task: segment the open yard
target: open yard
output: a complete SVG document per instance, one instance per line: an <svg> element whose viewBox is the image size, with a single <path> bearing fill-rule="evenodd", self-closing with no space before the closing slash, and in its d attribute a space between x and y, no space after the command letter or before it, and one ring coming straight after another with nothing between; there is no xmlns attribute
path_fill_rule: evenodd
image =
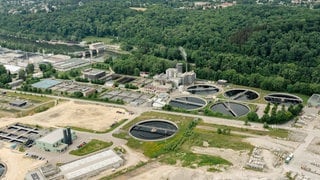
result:
<svg viewBox="0 0 320 180"><path fill-rule="evenodd" d="M78 156L82 156L98 151L106 148L111 146L114 143L110 142L106 142L95 139L92 139L91 141L79 148L80 149L70 151L70 154Z"/></svg>
<svg viewBox="0 0 320 180"><path fill-rule="evenodd" d="M40 166L40 165L45 164L45 160L41 160L29 158L24 155L25 153L20 152L17 150L12 150L10 147L11 144L2 142L0 142L0 161L4 162L8 168L3 180L24 179L25 175L28 171Z"/></svg>
<svg viewBox="0 0 320 180"><path fill-rule="evenodd" d="M0 94L0 118L3 117L21 117L44 111L54 106L55 104L55 100L53 99L41 96L31 95L20 93L11 92L8 92ZM22 101L20 102L27 101L26 105L20 106L22 107L13 106L8 103L14 102L16 101Z"/></svg>
<svg viewBox="0 0 320 180"><path fill-rule="evenodd" d="M68 126L82 128L87 130L98 131L103 131L108 130L111 126L124 119L128 119L132 116L123 109L99 105L89 104L84 104L78 103L71 101L60 103L58 105L44 112L21 118L3 118L0 124L0 127L13 123L18 122L22 122L28 124L38 125L46 127L64 127Z"/></svg>

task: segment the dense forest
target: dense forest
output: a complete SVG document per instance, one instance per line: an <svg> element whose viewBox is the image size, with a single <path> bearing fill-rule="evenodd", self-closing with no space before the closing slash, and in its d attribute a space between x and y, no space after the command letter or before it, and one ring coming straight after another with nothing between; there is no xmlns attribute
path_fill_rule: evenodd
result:
<svg viewBox="0 0 320 180"><path fill-rule="evenodd" d="M208 10L196 10L172 8L164 3L149 5L146 11L137 11L129 8L129 4L124 1L111 0L107 1L94 0L77 8L65 8L55 12L20 15L4 14L0 16L0 34L10 34L22 38L47 40L60 39L78 41L87 36L109 37L122 44L127 49L134 49L130 56L126 55L116 61L112 62L116 72L131 74L147 70L157 73L174 64L172 60L183 60L177 47L182 46L187 51L189 63L193 63L198 78L214 80L226 79L233 83L255 87L259 87L263 89L301 93L305 94L320 93L320 11L307 9L302 7L292 7L264 5L238 5L222 9ZM172 62L163 59L171 60Z"/></svg>

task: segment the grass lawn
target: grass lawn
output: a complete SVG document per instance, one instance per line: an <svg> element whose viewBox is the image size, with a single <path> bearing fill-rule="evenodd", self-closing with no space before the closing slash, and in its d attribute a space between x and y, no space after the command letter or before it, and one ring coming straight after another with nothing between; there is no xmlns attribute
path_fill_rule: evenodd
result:
<svg viewBox="0 0 320 180"><path fill-rule="evenodd" d="M50 101L45 103L44 103L38 106L30 108L26 110L22 111L21 112L17 114L19 118L20 117L31 115L45 111L55 106L55 101Z"/></svg>
<svg viewBox="0 0 320 180"><path fill-rule="evenodd" d="M207 141L209 143L209 147L213 147L230 149L237 150L249 150L253 149L254 146L249 143L243 141L243 139L247 136L232 134L232 130L230 135L219 134L215 131L211 131L202 129L195 128L197 129L194 129L194 137L188 141L184 144L185 148L187 148L193 146L201 146L203 145L203 141Z"/></svg>
<svg viewBox="0 0 320 180"><path fill-rule="evenodd" d="M166 153L166 150L165 150L168 145L173 143L177 141L183 137L183 134L189 124L193 119L194 118L188 117L180 116L161 113L155 112L147 112L145 113L144 113L127 124L122 128L123 132L119 134L114 134L115 137L123 138L128 140L128 141L127 145L133 148L142 150L146 156L151 157L157 157L162 154ZM179 129L175 136L164 141L149 142L141 141L135 139L128 135L128 131L130 127L138 122L143 120L147 120L148 119L163 119L171 121L177 124L179 128Z"/></svg>
<svg viewBox="0 0 320 180"><path fill-rule="evenodd" d="M8 116L18 117L21 117L31 115L37 113L42 112L54 106L56 104L55 103L54 99L46 97L42 95L32 95L20 92L6 92L6 94L2 95L1 94L1 99L0 106L1 104L0 112L0 116L4 116L9 115L6 113L10 113L12 114ZM29 106L21 108L11 107L10 106L6 107L9 102L17 99L24 100L28 101Z"/></svg>
<svg viewBox="0 0 320 180"><path fill-rule="evenodd" d="M108 37L100 37L88 36L82 39L82 40L87 42L89 43L102 42L106 44L114 44L112 43L113 39Z"/></svg>
<svg viewBox="0 0 320 180"><path fill-rule="evenodd" d="M284 129L275 129L269 128L265 130L267 131L257 130L250 129L244 128L240 128L231 126L221 125L206 123L200 122L199 125L203 126L207 126L215 128L226 129L230 129L232 134L232 131L234 131L246 133L255 135L259 135L264 136L268 135L272 137L285 138L287 138L289 134L289 131Z"/></svg>
<svg viewBox="0 0 320 180"><path fill-rule="evenodd" d="M196 166L200 167L201 166L209 166L221 164L228 165L233 165L230 162L222 158L217 156L213 156L201 154L194 154L196 153L181 151L183 152L173 152L168 154L162 158L161 159L160 161L167 164L175 165L177 162L178 159L180 161L182 166L184 167L188 167L195 168L197 168L193 166L196 164Z"/></svg>
<svg viewBox="0 0 320 180"><path fill-rule="evenodd" d="M106 142L95 139L92 139L92 140L82 147L76 150L74 150L70 151L70 154L78 156L82 156L98 151L106 148L111 146L114 143L110 142Z"/></svg>
<svg viewBox="0 0 320 180"><path fill-rule="evenodd" d="M40 95L34 95L26 94L22 92L21 93L17 92L8 92L7 91L6 96L14 97L15 98L19 98L35 102L35 103L39 103L49 101L53 99L51 98L50 98L43 96L39 94Z"/></svg>
<svg viewBox="0 0 320 180"><path fill-rule="evenodd" d="M191 146L196 146L196 139L198 139L198 134L195 132L194 125L201 120L196 121L194 118L174 115L162 113L154 112L146 112L129 123L124 126L121 133L117 134L112 134L116 137L127 139L128 141L127 145L132 148L142 151L145 155L149 157L154 158L158 157L160 161L169 164L176 164L177 161L181 162L182 166L193 167L196 163L196 166L209 166L219 164L223 164L230 165L231 163L221 157L215 156L196 154L190 151ZM177 124L179 128L177 133L173 137L166 140L153 142L148 142L142 141L135 139L128 135L128 131L131 126L140 121L148 119L164 119L169 120Z"/></svg>

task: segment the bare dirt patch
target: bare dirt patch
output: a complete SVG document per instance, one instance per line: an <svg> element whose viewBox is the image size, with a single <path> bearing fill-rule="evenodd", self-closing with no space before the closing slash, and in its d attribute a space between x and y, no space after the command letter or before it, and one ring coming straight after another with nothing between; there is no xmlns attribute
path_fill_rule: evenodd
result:
<svg viewBox="0 0 320 180"><path fill-rule="evenodd" d="M214 173L208 172L204 169L198 168L200 169L192 169L174 166L164 165L146 172L134 177L130 178L132 180L150 179L155 180L174 180L178 179L187 180L197 180L226 179L235 179L240 180L255 179L281 179L281 177L284 177L282 171L278 169L275 171L268 173L254 171L250 170L238 169L234 169L228 170L224 172Z"/></svg>
<svg viewBox="0 0 320 180"><path fill-rule="evenodd" d="M253 138L246 138L244 141L248 142L254 145L255 146L262 147L262 148L270 150L275 149L282 149L290 152L297 148L300 143L296 142L283 140L279 139L274 139L270 137L266 136L262 136L262 137L257 138L251 137Z"/></svg>
<svg viewBox="0 0 320 180"><path fill-rule="evenodd" d="M37 160L29 158L24 156L24 153L22 153L18 151L10 149L10 144L8 143L3 143L3 145L0 149L0 160L5 163L7 167L7 171L3 179L4 180L24 179L25 176L27 172L35 168L40 166L45 163L45 160Z"/></svg>
<svg viewBox="0 0 320 180"><path fill-rule="evenodd" d="M307 148L307 150L313 153L320 155L320 139L319 137L315 137L312 141Z"/></svg>
<svg viewBox="0 0 320 180"><path fill-rule="evenodd" d="M248 151L236 151L231 149L227 149L211 147L192 147L192 152L200 154L205 154L215 156L219 156L231 162L233 165L232 167L239 169L239 168L243 168L243 167L248 159L249 157L248 153L250 152Z"/></svg>
<svg viewBox="0 0 320 180"><path fill-rule="evenodd" d="M115 122L117 122L123 119L128 119L131 115L123 109L106 106L90 104L86 104L76 103L72 101L68 101L60 104L52 108L47 111L30 116L21 118L2 118L1 120L0 127L7 125L11 123L18 122L43 126L49 127L62 126L71 126L100 131L106 130Z"/></svg>
<svg viewBox="0 0 320 180"><path fill-rule="evenodd" d="M288 139L291 141L299 142L303 142L306 137L307 137L307 133L298 132L290 131L289 130L289 134Z"/></svg>

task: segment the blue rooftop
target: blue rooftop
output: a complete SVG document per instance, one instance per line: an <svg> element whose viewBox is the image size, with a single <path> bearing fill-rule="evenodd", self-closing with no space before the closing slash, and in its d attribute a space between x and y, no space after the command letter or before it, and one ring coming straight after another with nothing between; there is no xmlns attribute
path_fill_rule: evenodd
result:
<svg viewBox="0 0 320 180"><path fill-rule="evenodd" d="M56 85L61 83L61 81L48 79L44 79L46 80L42 80L39 82L32 84L32 86L36 88L47 89L52 87Z"/></svg>

